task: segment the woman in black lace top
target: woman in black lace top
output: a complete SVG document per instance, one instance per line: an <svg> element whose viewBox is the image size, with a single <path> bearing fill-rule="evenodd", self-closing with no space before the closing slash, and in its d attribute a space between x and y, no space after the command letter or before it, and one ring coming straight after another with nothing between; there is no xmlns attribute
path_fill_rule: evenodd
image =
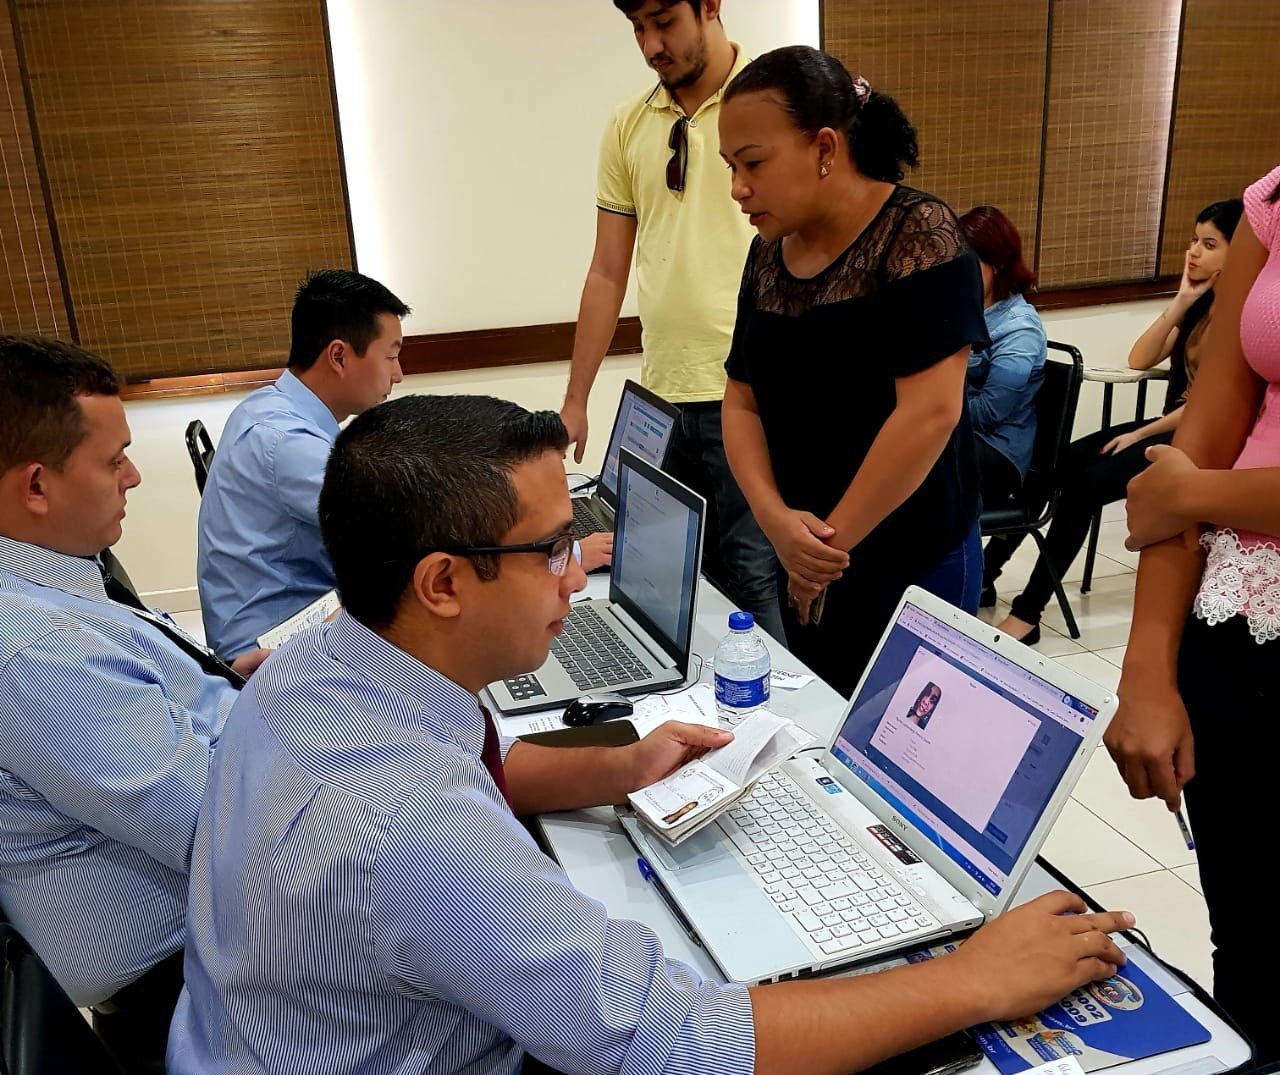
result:
<svg viewBox="0 0 1280 1075"><path fill-rule="evenodd" d="M724 401L724 433L729 462L786 574L788 644L837 690L850 694L906 586L917 584L970 611L976 610L981 573L976 462L963 392L969 349L987 346L979 265L948 206L929 195L898 184L905 166L917 163L915 132L892 99L874 91L827 54L799 45L764 54L737 76L725 91L720 123L721 150L733 174L733 195L758 231L745 265Z"/></svg>

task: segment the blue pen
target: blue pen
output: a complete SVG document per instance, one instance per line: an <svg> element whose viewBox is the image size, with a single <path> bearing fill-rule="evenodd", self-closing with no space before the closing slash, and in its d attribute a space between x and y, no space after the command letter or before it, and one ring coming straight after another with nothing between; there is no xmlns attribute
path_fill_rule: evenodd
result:
<svg viewBox="0 0 1280 1075"><path fill-rule="evenodd" d="M1195 843L1181 805L1175 812L1175 817L1182 836L1185 842L1187 849L1193 851L1195 850Z"/></svg>
<svg viewBox="0 0 1280 1075"><path fill-rule="evenodd" d="M688 937L696 945L702 948L702 942L688 921L670 897L656 872L643 857L637 857L637 867L642 878L654 887L660 898L684 929Z"/></svg>

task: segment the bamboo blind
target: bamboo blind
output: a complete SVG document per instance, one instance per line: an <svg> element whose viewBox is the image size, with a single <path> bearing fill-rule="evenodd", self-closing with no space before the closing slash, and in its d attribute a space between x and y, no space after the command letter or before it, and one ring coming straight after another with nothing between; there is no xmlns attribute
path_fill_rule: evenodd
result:
<svg viewBox="0 0 1280 1075"><path fill-rule="evenodd" d="M0 254L3 258L3 277L0 281L0 331L33 333L66 338L68 331L68 320L46 211L12 26L9 0L0 0L0 76L3 92L0 103Z"/></svg>
<svg viewBox="0 0 1280 1075"><path fill-rule="evenodd" d="M1243 189L1280 163L1280 3L1251 0L1186 0L1160 267L1163 273L1180 273L1196 213L1211 202L1240 195Z"/></svg>
<svg viewBox="0 0 1280 1075"><path fill-rule="evenodd" d="M131 378L278 367L285 359L292 292L307 269L352 264L322 0L9 0L14 3L80 342Z"/></svg>
<svg viewBox="0 0 1280 1075"><path fill-rule="evenodd" d="M1066 286L1149 278L1155 275L1181 0L1055 0L1053 14L1040 259L1043 285Z"/></svg>
<svg viewBox="0 0 1280 1075"><path fill-rule="evenodd" d="M1035 248L1049 2L1045 0L829 0L824 5L824 47L853 71L896 98L918 131L922 164L905 181L945 199L958 214L982 202L999 206L1020 229L1028 259Z"/></svg>

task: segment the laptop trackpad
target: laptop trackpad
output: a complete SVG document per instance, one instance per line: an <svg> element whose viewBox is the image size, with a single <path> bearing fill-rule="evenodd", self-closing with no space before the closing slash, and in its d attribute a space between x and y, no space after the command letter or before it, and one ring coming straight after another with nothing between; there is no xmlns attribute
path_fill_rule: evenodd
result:
<svg viewBox="0 0 1280 1075"><path fill-rule="evenodd" d="M652 852L669 870L676 871L698 867L713 868L718 864L726 864L737 871L737 862L725 851L724 842L727 838L718 825L712 824L674 847L661 838L647 839L649 834L645 833L647 843Z"/></svg>
<svg viewBox="0 0 1280 1075"><path fill-rule="evenodd" d="M774 906L729 850L729 839L715 824L673 847L641 830L648 853L670 871L669 888L689 919L697 922L697 931L729 979L749 983L764 980L780 970L811 967L815 960Z"/></svg>

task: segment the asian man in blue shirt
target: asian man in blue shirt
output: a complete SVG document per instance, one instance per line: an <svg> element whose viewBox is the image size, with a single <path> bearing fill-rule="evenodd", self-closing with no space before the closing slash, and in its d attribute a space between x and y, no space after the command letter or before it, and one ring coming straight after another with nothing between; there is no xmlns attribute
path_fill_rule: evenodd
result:
<svg viewBox="0 0 1280 1075"><path fill-rule="evenodd" d="M328 269L315 272L298 287L292 311L288 367L274 383L250 394L229 416L211 464L199 512L197 577L206 638L215 651L228 659L257 647L257 638L332 589L336 579L322 542L317 517L317 505L325 465L342 421L386 399L403 377L398 357L403 343L401 321L410 308L379 282L349 269Z"/></svg>

